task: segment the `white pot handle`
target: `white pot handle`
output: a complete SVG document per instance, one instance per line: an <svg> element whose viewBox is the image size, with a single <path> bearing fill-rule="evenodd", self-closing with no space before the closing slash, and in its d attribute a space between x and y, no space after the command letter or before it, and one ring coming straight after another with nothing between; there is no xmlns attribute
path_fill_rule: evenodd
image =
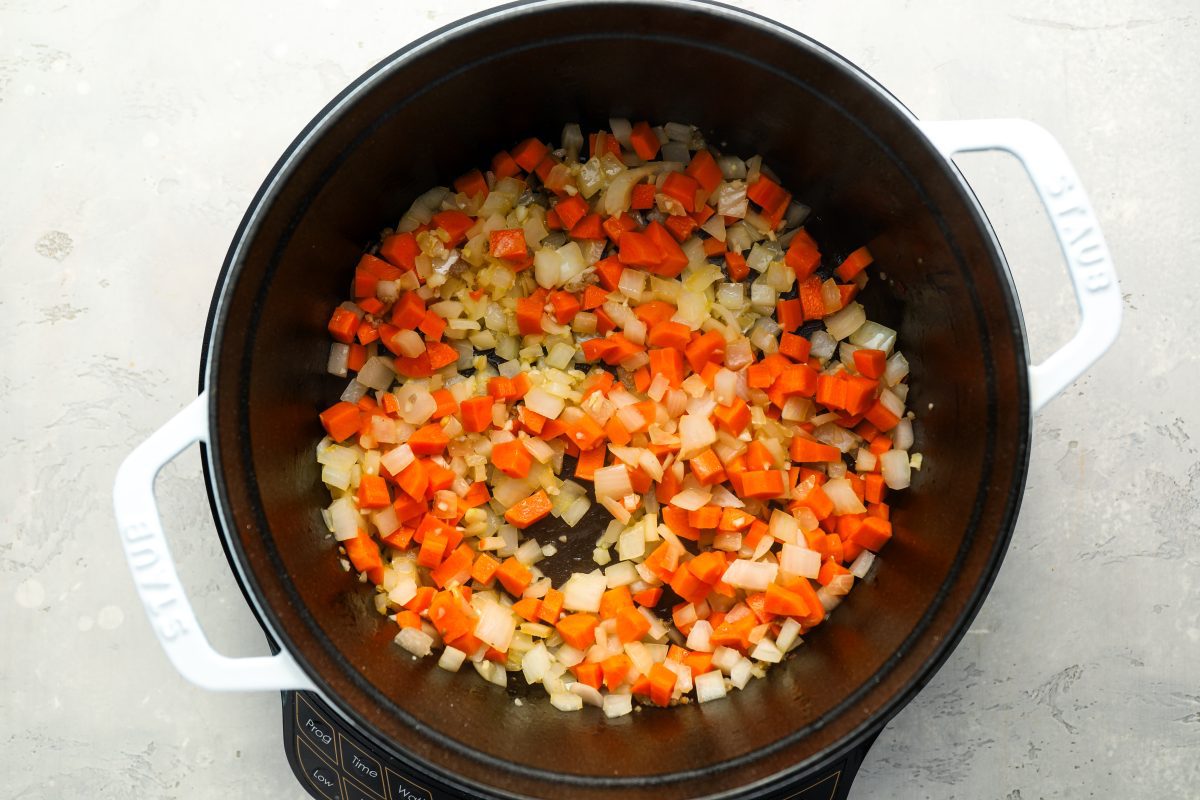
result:
<svg viewBox="0 0 1200 800"><path fill-rule="evenodd" d="M977 120L920 122L920 128L946 158L962 152L1001 150L1020 160L1041 198L1061 246L1075 290L1081 318L1079 328L1073 338L1042 363L1030 366L1031 403L1035 412L1072 383L1113 344L1119 331L1122 309L1120 291L1111 258L1092 207L1072 165L1057 140L1039 125L1020 119Z"/></svg>
<svg viewBox="0 0 1200 800"><path fill-rule="evenodd" d="M196 442L208 442L207 393L203 393L142 443L124 460L117 473L114 489L115 513L127 559L138 591L159 640L176 669L191 682L211 690L313 690L315 686L286 650L269 657L228 658L212 648L200 627L178 577L166 541L154 494L154 480L163 466Z"/></svg>

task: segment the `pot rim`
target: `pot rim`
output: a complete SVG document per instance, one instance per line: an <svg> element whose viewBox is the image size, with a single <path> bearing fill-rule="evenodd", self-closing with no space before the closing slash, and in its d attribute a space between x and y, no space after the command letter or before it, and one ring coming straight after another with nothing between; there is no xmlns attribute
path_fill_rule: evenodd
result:
<svg viewBox="0 0 1200 800"><path fill-rule="evenodd" d="M1018 426L1023 432L1014 463L1014 477L996 539L983 571L948 631L902 688L887 698L875 711L829 747L814 754L774 777L793 777L869 743L892 717L906 706L948 659L978 612L997 575L1014 528L1026 481L1032 432L1027 343L1018 297L1000 243L977 198L956 166L941 155L920 129L917 117L872 76L823 43L760 14L712 0L608 0L628 6L673 7L683 11L700 11L759 29L761 33L786 40L791 46L806 49L870 90L881 99L939 163L992 251L1013 327L1014 351L1019 358L1017 406ZM257 190L235 232L214 287L202 345L199 390L210 389L208 413L210 430L218 430L217 351L224 335L229 293L242 272L244 246L251 240L279 190L291 179L295 166L325 132L337 124L359 98L415 58L466 31L501 16L591 5L588 0L518 0L454 20L388 55L349 84L313 117L283 152ZM872 678L807 728L782 738L766 749L684 771L637 777L583 776L512 765L436 731L425 730L438 744L484 765L543 780L592 788L675 784L703 777L716 769L735 769L797 744L811 732L843 714L900 661L924 634L961 569L969 537L960 548L944 583L916 626ZM232 530L225 476L219 466L219 436L203 449L202 463L211 507L225 552L245 597L272 644L286 649L318 687L328 683L288 636L274 609L262 600L262 591ZM386 751L436 775L442 782L471 791L497 792L493 787L481 787L433 763L404 752L346 704L322 689L320 694L345 723ZM735 795L752 788L748 786L731 793ZM981 510L977 500L973 517Z"/></svg>

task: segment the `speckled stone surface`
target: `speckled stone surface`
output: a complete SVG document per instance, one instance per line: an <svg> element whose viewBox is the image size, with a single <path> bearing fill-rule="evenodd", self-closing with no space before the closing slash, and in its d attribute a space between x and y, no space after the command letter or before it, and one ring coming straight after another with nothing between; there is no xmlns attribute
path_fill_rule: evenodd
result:
<svg viewBox="0 0 1200 800"><path fill-rule="evenodd" d="M151 635L120 553L109 500L115 467L128 450L194 396L202 329L214 279L241 213L276 157L313 114L352 78L408 40L487 4L482 2L167 3L116 1L75 6L19 1L0 4L0 127L5 145L0 175L0 399L0 796L16 798L300 798L280 745L278 695L210 695L178 678ZM1200 372L1195 351L1199 186L1200 25L1193 2L871 2L745 2L750 7L813 35L862 65L923 118L1029 117L1051 129L1071 154L1102 220L1121 278L1126 314L1123 336L1110 355L1038 416L1026 499L1008 558L983 610L947 665L881 735L853 789L852 798L1152 798L1200 796ZM960 161L992 217L1013 265L1036 358L1070 336L1075 314L1067 280L1043 217L1015 162L989 154ZM231 577L211 524L194 450L164 471L158 490L179 569L214 643L231 654L263 654L266 646Z"/></svg>

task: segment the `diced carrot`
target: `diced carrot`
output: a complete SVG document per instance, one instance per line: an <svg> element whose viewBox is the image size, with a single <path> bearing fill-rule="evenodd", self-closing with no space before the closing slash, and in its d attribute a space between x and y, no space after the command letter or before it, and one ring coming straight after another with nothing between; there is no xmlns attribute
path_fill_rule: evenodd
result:
<svg viewBox="0 0 1200 800"><path fill-rule="evenodd" d="M613 243L618 243L622 235L627 231L636 230L639 226L637 220L628 213L622 212L621 214L608 217L603 223L604 232Z"/></svg>
<svg viewBox="0 0 1200 800"><path fill-rule="evenodd" d="M514 613L529 622L536 622L540 611L541 600L535 598L524 598L513 604L512 609Z"/></svg>
<svg viewBox="0 0 1200 800"><path fill-rule="evenodd" d="M695 199L699 184L693 177L680 172L670 172L666 176L658 190L663 194L678 201L685 211L689 213L695 211Z"/></svg>
<svg viewBox="0 0 1200 800"><path fill-rule="evenodd" d="M581 195L573 195L559 201L554 208L565 229L570 232L589 212L588 202Z"/></svg>
<svg viewBox="0 0 1200 800"><path fill-rule="evenodd" d="M823 520L833 512L833 504L822 488L814 483L809 486L802 484L798 489L799 495L797 499L798 504L809 508L819 520Z"/></svg>
<svg viewBox="0 0 1200 800"><path fill-rule="evenodd" d="M407 291L402 294L393 306L390 320L392 325L402 329L415 329L423 320L427 311L425 303L415 291Z"/></svg>
<svg viewBox="0 0 1200 800"><path fill-rule="evenodd" d="M512 159L526 172L533 172L549 152L549 147L534 137L525 140L512 149L511 154Z"/></svg>
<svg viewBox="0 0 1200 800"><path fill-rule="evenodd" d="M417 458L396 477L397 485L414 500L423 500L429 484L429 477L425 462Z"/></svg>
<svg viewBox="0 0 1200 800"><path fill-rule="evenodd" d="M342 400L320 413L319 418L328 435L337 442L342 442L354 435L359 431L361 423L360 412L356 405Z"/></svg>
<svg viewBox="0 0 1200 800"><path fill-rule="evenodd" d="M542 622L552 625L556 623L562 611L564 600L564 596L561 591L551 588L542 599L538 613L538 619Z"/></svg>
<svg viewBox="0 0 1200 800"><path fill-rule="evenodd" d="M444 417L458 412L459 408L458 404L453 394L448 390L442 389L434 392L431 395L437 404L436 408L431 418L435 420L439 420Z"/></svg>
<svg viewBox="0 0 1200 800"><path fill-rule="evenodd" d="M606 364L617 365L634 355L644 352L644 346L634 343L620 333L616 333L607 337L609 346L602 357Z"/></svg>
<svg viewBox="0 0 1200 800"><path fill-rule="evenodd" d="M357 332L361 323L360 318L354 313L346 309L340 307L335 308L327 326L328 331L335 340L342 343L348 344L354 341Z"/></svg>
<svg viewBox="0 0 1200 800"><path fill-rule="evenodd" d="M758 623L757 618L753 613L747 611L745 615L739 619L731 621L727 619L714 627L710 640L714 646L723 646L735 648L744 652L750 648L750 637L751 633Z"/></svg>
<svg viewBox="0 0 1200 800"><path fill-rule="evenodd" d="M475 624L474 613L467 603L453 592L443 590L433 595L428 608L428 616L430 621L446 642L471 634Z"/></svg>
<svg viewBox="0 0 1200 800"><path fill-rule="evenodd" d="M470 198L474 198L481 193L486 199L488 192L488 186L486 181L479 169L474 169L455 180L454 187L456 191L465 194Z"/></svg>
<svg viewBox="0 0 1200 800"><path fill-rule="evenodd" d="M865 497L868 502L875 503L881 503L885 493L885 485L881 474L869 474L865 476Z"/></svg>
<svg viewBox="0 0 1200 800"><path fill-rule="evenodd" d="M516 503L505 512L505 520L519 529L524 529L548 516L552 508L552 504L544 490L540 489L533 494Z"/></svg>
<svg viewBox="0 0 1200 800"><path fill-rule="evenodd" d="M768 612L782 616L795 617L808 616L809 608L803 597L795 592L773 583L768 585L765 595L764 609Z"/></svg>
<svg viewBox="0 0 1200 800"><path fill-rule="evenodd" d="M628 586L620 586L605 591L602 595L599 610L600 618L604 620L614 618L624 608L633 606L633 601Z"/></svg>
<svg viewBox="0 0 1200 800"><path fill-rule="evenodd" d="M835 270L838 277L847 282L851 280L873 262L873 257L865 245L850 253L846 258Z"/></svg>
<svg viewBox="0 0 1200 800"><path fill-rule="evenodd" d="M800 300L795 298L786 300L780 300L777 304L777 320L783 331L791 333L798 329L803 322L804 316Z"/></svg>
<svg viewBox="0 0 1200 800"><path fill-rule="evenodd" d="M631 594L635 603L643 607L652 608L657 605L661 598L662 592L661 587L653 587Z"/></svg>
<svg viewBox="0 0 1200 800"><path fill-rule="evenodd" d="M676 673L659 663L655 663L652 667L648 677L650 682L650 697L653 703L661 707L669 706L677 679Z"/></svg>
<svg viewBox="0 0 1200 800"><path fill-rule="evenodd" d="M641 640L650 630L651 626L648 619L634 607L625 607L616 616L616 630L618 638L622 643L627 643Z"/></svg>
<svg viewBox="0 0 1200 800"><path fill-rule="evenodd" d="M418 554L417 563L422 566L429 568L435 568L441 563L449 546L449 540L443 530L429 530L424 533L421 542L421 547Z"/></svg>
<svg viewBox="0 0 1200 800"><path fill-rule="evenodd" d="M649 387L651 380L650 372L648 368L644 366L635 371L633 377L635 390L640 393L645 393Z"/></svg>
<svg viewBox="0 0 1200 800"><path fill-rule="evenodd" d="M440 424L432 423L424 426L413 433L410 437L408 443L414 454L419 455L435 455L441 453L449 442L449 438Z"/></svg>
<svg viewBox="0 0 1200 800"><path fill-rule="evenodd" d="M570 293L565 291L557 291L550 294L549 301L554 308L555 320L560 324L568 324L581 309L580 300Z"/></svg>
<svg viewBox="0 0 1200 800"><path fill-rule="evenodd" d="M585 288L583 297L582 304L584 310L593 310L603 305L608 299L609 291L594 285L590 285Z"/></svg>
<svg viewBox="0 0 1200 800"><path fill-rule="evenodd" d="M720 428L735 436L739 435L749 423L751 418L751 413L748 405L740 398L735 397L733 403L728 406L717 405L712 414Z"/></svg>
<svg viewBox="0 0 1200 800"><path fill-rule="evenodd" d="M435 568L431 571L430 576L439 588L443 588L452 582L465 583L470 579L474 556L474 552L468 544L461 544Z"/></svg>
<svg viewBox="0 0 1200 800"><path fill-rule="evenodd" d="M700 372L708 362L721 359L724 355L726 343L723 335L717 331L709 331L687 344L685 351L685 355L693 371Z"/></svg>
<svg viewBox="0 0 1200 800"><path fill-rule="evenodd" d="M682 323L667 320L659 322L649 329L646 340L646 344L651 347L672 348L678 351L687 347L690 341L691 331L687 326Z"/></svg>
<svg viewBox="0 0 1200 800"><path fill-rule="evenodd" d="M796 274L798 280L803 280L812 274L820 263L821 255L816 243L805 229L801 229L794 236L785 255L785 262Z"/></svg>
<svg viewBox="0 0 1200 800"><path fill-rule="evenodd" d="M804 463L829 462L839 462L843 459L841 452L835 447L799 436L793 436L789 446L789 456L793 461Z"/></svg>
<svg viewBox="0 0 1200 800"><path fill-rule="evenodd" d="M706 486L720 483L726 480L726 474L720 461L712 449L708 448L691 459L688 463L690 470L702 486Z"/></svg>
<svg viewBox="0 0 1200 800"><path fill-rule="evenodd" d="M723 180L721 169L712 155L708 150L700 150L695 153L686 169L686 174L695 179L701 188L707 193L711 193Z"/></svg>
<svg viewBox="0 0 1200 800"><path fill-rule="evenodd" d="M514 557L509 557L496 569L495 576L500 583L511 595L520 597L532 581L532 573L528 568Z"/></svg>
<svg viewBox="0 0 1200 800"><path fill-rule="evenodd" d="M352 371L357 372L364 366L367 358L367 352L366 347L358 343L350 344L347 362L347 368Z"/></svg>
<svg viewBox="0 0 1200 800"><path fill-rule="evenodd" d="M415 269L415 260L420 251L415 235L411 232L404 232L390 235L384 238L380 246L379 255L395 266L407 271Z"/></svg>
<svg viewBox="0 0 1200 800"><path fill-rule="evenodd" d="M719 530L728 531L738 531L743 530L749 527L755 518L753 515L748 513L743 510L729 507L722 508L721 518L717 526Z"/></svg>
<svg viewBox="0 0 1200 800"><path fill-rule="evenodd" d="M483 586L490 586L494 579L496 571L501 564L486 553L480 553L474 562L471 573L471 578Z"/></svg>
<svg viewBox="0 0 1200 800"><path fill-rule="evenodd" d="M360 480L357 495L359 507L369 509L384 508L391 505L391 500L385 480L380 475L362 474Z"/></svg>
<svg viewBox="0 0 1200 800"><path fill-rule="evenodd" d="M579 650L585 650L595 643L595 630L599 623L599 619L594 615L586 613L574 613L561 618L554 626L565 643Z"/></svg>
<svg viewBox="0 0 1200 800"><path fill-rule="evenodd" d="M655 196L657 189L654 184L639 183L634 186L631 195L631 210L648 210L654 208L655 202Z"/></svg>
<svg viewBox="0 0 1200 800"><path fill-rule="evenodd" d="M493 157L491 164L497 179L502 179L508 177L514 177L521 172L520 166L507 151L502 150Z"/></svg>
<svg viewBox="0 0 1200 800"><path fill-rule="evenodd" d="M890 521L874 516L867 516L851 538L852 542L871 551L878 551L889 541L892 535L892 526Z"/></svg>
<svg viewBox="0 0 1200 800"><path fill-rule="evenodd" d="M879 431L885 432L890 430L898 424L900 418L891 411L878 399L864 414L865 419L872 423Z"/></svg>
<svg viewBox="0 0 1200 800"><path fill-rule="evenodd" d="M786 332L781 335L779 345L779 353L788 357L797 362L804 362L808 359L811 346L811 342L807 339L801 336Z"/></svg>
<svg viewBox="0 0 1200 800"><path fill-rule="evenodd" d="M532 467L533 460L528 450L518 438L510 441L495 444L492 448L491 459L496 468L513 478L525 478Z"/></svg>
<svg viewBox="0 0 1200 800"><path fill-rule="evenodd" d="M492 411L495 401L492 396L480 396L466 399L460 404L460 412L463 429L468 432L476 433L484 431L492 424Z"/></svg>
<svg viewBox="0 0 1200 800"><path fill-rule="evenodd" d="M676 215L670 216L664 220L663 224L677 242L683 243L700 225L689 215Z"/></svg>
<svg viewBox="0 0 1200 800"><path fill-rule="evenodd" d="M594 689L599 690L603 684L602 667L599 662L582 662L570 668L574 674L579 683L589 686Z"/></svg>
<svg viewBox="0 0 1200 800"><path fill-rule="evenodd" d="M630 137L630 142L638 157L645 161L653 159L661 145L656 134L647 122L643 121L634 124Z"/></svg>
<svg viewBox="0 0 1200 800"><path fill-rule="evenodd" d="M654 270L663 262L663 255L655 242L644 233L629 231L622 235L619 245L618 258L621 264Z"/></svg>
<svg viewBox="0 0 1200 800"><path fill-rule="evenodd" d="M527 245L524 230L520 228L493 230L489 235L489 252L494 257L509 260L519 260L524 259L527 253Z"/></svg>
<svg viewBox="0 0 1200 800"><path fill-rule="evenodd" d="M886 352L876 349L860 349L853 352L853 359L856 371L868 378L878 379L882 376L886 367Z"/></svg>
<svg viewBox="0 0 1200 800"><path fill-rule="evenodd" d="M535 335L543 332L542 324L543 302L534 297L526 297L516 300L516 315L519 332L523 335Z"/></svg>
<svg viewBox="0 0 1200 800"><path fill-rule="evenodd" d="M765 499L778 497L784 494L786 484L783 471L773 470L747 471L742 475L742 490L739 495L746 498L754 498Z"/></svg>
<svg viewBox="0 0 1200 800"><path fill-rule="evenodd" d="M379 582L372 577L372 582L379 583L382 579L382 560L378 544L364 531L360 529L356 537L342 542L348 557L356 571L366 573L371 577L370 573L378 571Z"/></svg>
<svg viewBox="0 0 1200 800"><path fill-rule="evenodd" d="M730 279L735 282L743 281L749 274L749 268L744 257L740 252L736 252L731 251L725 253L725 259Z"/></svg>
<svg viewBox="0 0 1200 800"><path fill-rule="evenodd" d="M674 592L686 602L699 603L703 601L712 590L712 585L701 580L687 568L676 570L668 583Z"/></svg>
<svg viewBox="0 0 1200 800"><path fill-rule="evenodd" d="M611 692L620 687L631 670L633 665L632 660L624 653L618 653L600 662L606 688Z"/></svg>
<svg viewBox="0 0 1200 800"><path fill-rule="evenodd" d="M687 562L686 567L701 581L707 584L715 584L720 580L728 565L722 552L709 550L704 552Z"/></svg>
<svg viewBox="0 0 1200 800"><path fill-rule="evenodd" d="M650 361L649 368L654 375L662 374L666 377L671 388L679 388L684 380L683 355L679 349L661 348L657 348L647 351Z"/></svg>
<svg viewBox="0 0 1200 800"><path fill-rule="evenodd" d="M569 234L573 239L588 240L601 240L605 238L605 234L600 215L596 213L592 213L586 215L570 228Z"/></svg>
<svg viewBox="0 0 1200 800"><path fill-rule="evenodd" d="M652 221L646 226L644 233L659 249L660 259L654 267L656 274L666 278L676 278L688 264L688 258L678 243L666 228L656 221Z"/></svg>
<svg viewBox="0 0 1200 800"><path fill-rule="evenodd" d="M433 227L443 230L449 237L446 243L446 247L456 247L466 240L466 233L476 223L473 218L461 211L452 209L441 211L433 215L432 222Z"/></svg>
<svg viewBox="0 0 1200 800"><path fill-rule="evenodd" d="M765 209L777 207L786 194L785 190L777 183L760 173L758 179L747 186L747 198Z"/></svg>
<svg viewBox="0 0 1200 800"><path fill-rule="evenodd" d="M700 531L689 523L689 512L671 505L666 505L662 509L663 522L679 537L693 541L698 541L700 537Z"/></svg>

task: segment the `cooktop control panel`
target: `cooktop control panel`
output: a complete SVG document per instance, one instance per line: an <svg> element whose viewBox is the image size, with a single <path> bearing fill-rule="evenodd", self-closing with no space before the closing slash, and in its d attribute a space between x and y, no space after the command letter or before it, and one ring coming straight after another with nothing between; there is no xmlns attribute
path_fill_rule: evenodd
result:
<svg viewBox="0 0 1200 800"><path fill-rule="evenodd" d="M284 693L284 732L289 762L301 783L313 797L322 800L437 800L459 797L431 784L427 781L418 781L398 771L392 763L374 752L335 724L333 715L316 696L305 693Z"/></svg>
<svg viewBox="0 0 1200 800"><path fill-rule="evenodd" d="M392 759L373 750L361 740L345 730L319 697L309 693L285 692L283 696L284 740L288 759L299 781L313 798L320 800L467 800L466 796L425 777L414 777ZM761 800L845 800L849 786L867 748L870 743L819 769L760 795Z"/></svg>

